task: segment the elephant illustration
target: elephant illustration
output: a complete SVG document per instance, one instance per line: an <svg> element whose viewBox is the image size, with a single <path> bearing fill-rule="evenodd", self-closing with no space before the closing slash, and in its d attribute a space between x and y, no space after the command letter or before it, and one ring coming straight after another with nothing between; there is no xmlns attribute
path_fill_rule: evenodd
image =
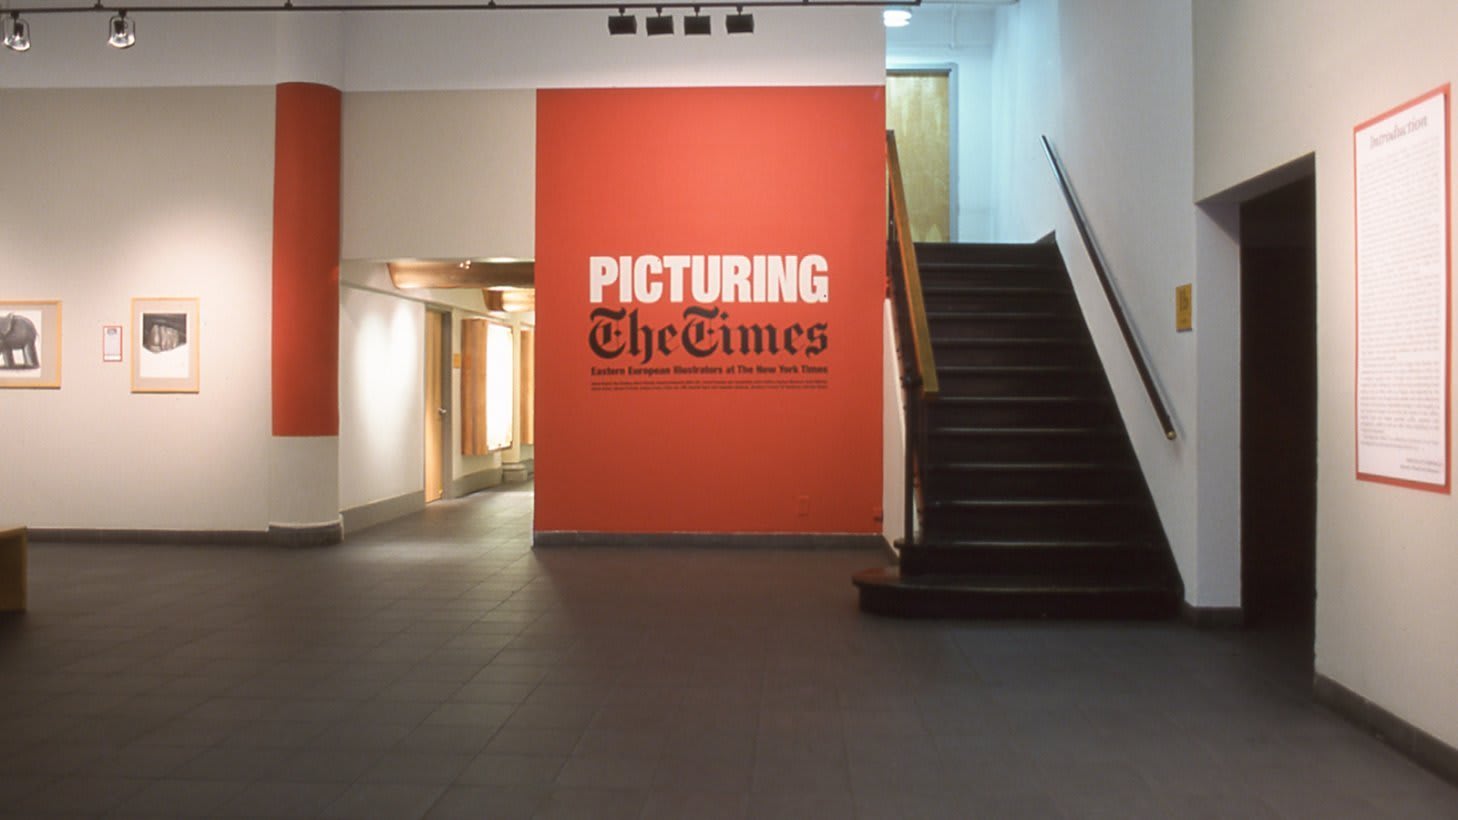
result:
<svg viewBox="0 0 1458 820"><path fill-rule="evenodd" d="M37 331L33 322L27 317L10 313L0 318L0 365L7 369L33 369L39 367L36 343ZM17 350L20 354L20 363L15 362Z"/></svg>

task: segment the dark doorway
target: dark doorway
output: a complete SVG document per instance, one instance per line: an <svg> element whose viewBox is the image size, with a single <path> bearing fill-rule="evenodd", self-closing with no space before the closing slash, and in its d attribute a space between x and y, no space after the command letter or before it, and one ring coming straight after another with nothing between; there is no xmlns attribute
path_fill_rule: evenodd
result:
<svg viewBox="0 0 1458 820"><path fill-rule="evenodd" d="M1315 590L1316 434L1316 315L1315 180L1310 175L1240 205L1241 268L1242 601L1246 622L1253 626L1310 626L1314 617Z"/></svg>

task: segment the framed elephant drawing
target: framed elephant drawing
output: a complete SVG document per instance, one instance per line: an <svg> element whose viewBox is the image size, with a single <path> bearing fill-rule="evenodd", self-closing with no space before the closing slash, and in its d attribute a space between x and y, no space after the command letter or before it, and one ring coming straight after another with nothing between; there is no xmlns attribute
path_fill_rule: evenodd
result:
<svg viewBox="0 0 1458 820"><path fill-rule="evenodd" d="M132 341L131 373L132 393L199 393L199 303L197 298L166 298L146 299L132 299L131 333Z"/></svg>
<svg viewBox="0 0 1458 820"><path fill-rule="evenodd" d="M59 388L61 381L61 302L57 300L0 300L0 388Z"/></svg>

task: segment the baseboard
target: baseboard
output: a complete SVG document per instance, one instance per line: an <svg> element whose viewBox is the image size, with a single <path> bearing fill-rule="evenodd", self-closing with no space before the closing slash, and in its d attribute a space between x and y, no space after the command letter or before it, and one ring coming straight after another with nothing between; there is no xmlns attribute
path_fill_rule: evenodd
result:
<svg viewBox="0 0 1458 820"><path fill-rule="evenodd" d="M100 543L227 546L256 545L272 543L269 531L225 530L173 530L98 528L62 528L32 527L28 530L28 538L33 543Z"/></svg>
<svg viewBox="0 0 1458 820"><path fill-rule="evenodd" d="M534 459L527 458L520 461L505 463L502 469L503 483L522 483L531 479L534 474Z"/></svg>
<svg viewBox="0 0 1458 820"><path fill-rule="evenodd" d="M501 484L503 479L503 469L498 467L473 473L453 479L451 486L450 498L460 498L475 492Z"/></svg>
<svg viewBox="0 0 1458 820"><path fill-rule="evenodd" d="M1244 624L1244 618L1243 609L1238 607L1197 607L1183 601L1180 605L1180 615L1181 619L1192 626L1202 629L1222 629L1241 628Z"/></svg>
<svg viewBox="0 0 1458 820"><path fill-rule="evenodd" d="M341 515L343 533L347 535L424 509L425 505L424 492L420 490L354 507L343 511Z"/></svg>
<svg viewBox="0 0 1458 820"><path fill-rule="evenodd" d="M267 535L268 543L279 546L298 547L326 546L340 544L343 539L343 524L341 520L326 524L297 526L291 525L270 525Z"/></svg>
<svg viewBox="0 0 1458 820"><path fill-rule="evenodd" d="M1313 689L1315 699L1346 719L1366 729L1397 750L1436 774L1454 783L1458 783L1458 750L1324 675L1317 673L1314 678Z"/></svg>
<svg viewBox="0 0 1458 820"><path fill-rule="evenodd" d="M296 527L271 525L266 531L230 530L173 530L94 528L28 528L29 541L39 543L106 543L160 545L251 546L255 545L310 546L336 544L341 542L343 533L339 522L331 524Z"/></svg>
<svg viewBox="0 0 1458 820"><path fill-rule="evenodd" d="M670 547L791 550L846 549L881 550L885 548L885 538L878 534L717 533L624 533L581 531L536 531L533 535L533 547L577 547L596 546L619 547Z"/></svg>

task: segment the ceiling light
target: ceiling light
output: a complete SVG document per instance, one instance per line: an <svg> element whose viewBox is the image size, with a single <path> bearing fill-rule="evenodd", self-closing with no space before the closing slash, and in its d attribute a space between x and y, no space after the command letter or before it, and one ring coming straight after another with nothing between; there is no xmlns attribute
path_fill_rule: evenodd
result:
<svg viewBox="0 0 1458 820"><path fill-rule="evenodd" d="M686 15L684 18L684 31L685 35L711 35L711 18L706 15L701 15L698 7L694 7L694 15Z"/></svg>
<svg viewBox="0 0 1458 820"><path fill-rule="evenodd" d="M31 44L28 22L19 18L19 12L13 12L5 22L4 31L4 45L11 50L17 52L24 52L30 50Z"/></svg>
<svg viewBox="0 0 1458 820"><path fill-rule="evenodd" d="M117 49L127 49L135 44L135 22L127 17L127 12L123 10L110 19L108 44Z"/></svg>
<svg viewBox="0 0 1458 820"><path fill-rule="evenodd" d="M637 31L637 24L636 17L625 13L625 8L620 8L618 15L610 16L608 20L608 27L610 35L634 35Z"/></svg>
<svg viewBox="0 0 1458 820"><path fill-rule="evenodd" d="M645 18L645 24L646 34L649 36L672 35L674 32L674 18L671 16L663 16L661 7L657 11L656 16Z"/></svg>
<svg viewBox="0 0 1458 820"><path fill-rule="evenodd" d="M883 10L883 25L888 28L898 28L907 26L911 21L912 13L909 9L901 8L892 8Z"/></svg>
<svg viewBox="0 0 1458 820"><path fill-rule="evenodd" d="M744 13L742 5L738 9L738 13L727 15L725 22L726 32L730 34L745 34L754 32L754 22L753 15Z"/></svg>

